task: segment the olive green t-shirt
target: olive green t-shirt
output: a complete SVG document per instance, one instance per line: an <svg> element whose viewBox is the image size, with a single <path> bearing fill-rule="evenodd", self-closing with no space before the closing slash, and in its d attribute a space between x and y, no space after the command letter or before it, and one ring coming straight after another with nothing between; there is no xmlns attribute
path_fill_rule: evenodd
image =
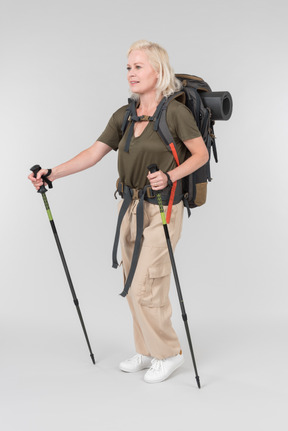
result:
<svg viewBox="0 0 288 431"><path fill-rule="evenodd" d="M128 133L131 124L128 125L122 137L121 128L127 106L125 105L116 111L110 119L104 131L100 136L98 140L119 151L118 156L118 168L120 180L130 187L140 189L149 183L147 176L147 166L153 163L157 164L160 170L166 172L172 170L177 166L173 156L157 133L153 130L154 122L149 122L142 133L139 137L132 136L128 153L124 151ZM168 106L166 119L170 131L173 137L180 164L185 160L186 148L183 142L201 136L192 113L183 103L173 100Z"/></svg>

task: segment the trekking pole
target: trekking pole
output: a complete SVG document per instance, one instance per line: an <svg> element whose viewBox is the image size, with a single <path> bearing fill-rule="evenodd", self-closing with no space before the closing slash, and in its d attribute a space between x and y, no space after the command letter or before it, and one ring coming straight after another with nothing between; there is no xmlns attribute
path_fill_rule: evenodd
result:
<svg viewBox="0 0 288 431"><path fill-rule="evenodd" d="M187 315L185 310L184 303L181 290L178 276L175 261L173 251L170 238L167 224L164 210L161 195L160 193L156 193L156 195L159 207L166 239L173 272L177 291L181 309L182 314L182 318L184 322L187 337L192 359L193 364L195 373L195 377L197 385L200 390L200 379L198 373L194 354L192 344L188 322ZM156 164L153 164L147 167L151 174L159 170Z"/></svg>
<svg viewBox="0 0 288 431"><path fill-rule="evenodd" d="M76 307L77 311L81 324L85 337L93 364L95 364L94 353L93 355L88 337L84 322L79 305L79 301L78 301L72 281L68 268L59 238L49 205L46 194L47 191L43 184L38 191L42 196L43 200L47 213L50 223L59 252L69 285L73 299L73 301ZM38 164L29 169L33 172L35 179L37 174L41 168Z"/></svg>

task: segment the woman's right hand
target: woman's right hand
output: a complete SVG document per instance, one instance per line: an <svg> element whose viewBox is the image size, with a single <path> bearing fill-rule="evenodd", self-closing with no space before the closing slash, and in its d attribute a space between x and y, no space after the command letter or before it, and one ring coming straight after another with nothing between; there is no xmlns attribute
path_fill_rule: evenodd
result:
<svg viewBox="0 0 288 431"><path fill-rule="evenodd" d="M43 174L44 176L48 173L48 169L40 169L37 174L36 178L35 178L33 173L31 173L28 177L28 178L32 183L36 190L40 190L39 189L43 184L46 185L41 177L42 177ZM50 180L50 175L49 178ZM51 180L52 182L52 177Z"/></svg>

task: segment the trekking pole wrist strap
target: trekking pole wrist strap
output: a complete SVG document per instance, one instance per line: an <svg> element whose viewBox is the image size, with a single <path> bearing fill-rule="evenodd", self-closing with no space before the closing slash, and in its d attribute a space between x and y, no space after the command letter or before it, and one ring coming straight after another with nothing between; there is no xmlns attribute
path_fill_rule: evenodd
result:
<svg viewBox="0 0 288 431"><path fill-rule="evenodd" d="M168 182L168 184L171 188L173 185L173 183L171 179L169 174L166 172L162 172L167 176Z"/></svg>
<svg viewBox="0 0 288 431"><path fill-rule="evenodd" d="M42 176L42 177L50 189L53 188L52 181L51 182L48 178L51 174L52 173L52 169L49 168L47 174Z"/></svg>

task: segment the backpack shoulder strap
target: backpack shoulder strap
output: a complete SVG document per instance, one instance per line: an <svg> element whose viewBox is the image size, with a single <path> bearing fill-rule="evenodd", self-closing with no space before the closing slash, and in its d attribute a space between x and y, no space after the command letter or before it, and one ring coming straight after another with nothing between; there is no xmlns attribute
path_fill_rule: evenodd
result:
<svg viewBox="0 0 288 431"><path fill-rule="evenodd" d="M157 131L169 151L172 151L171 147L171 143L173 143L173 137L171 133L167 124L166 115L168 106L171 101L176 99L180 101L185 104L185 99L186 97L184 91L176 92L167 98L162 99L160 109L157 116L156 115L154 126L154 130Z"/></svg>
<svg viewBox="0 0 288 431"><path fill-rule="evenodd" d="M128 100L128 104L123 120L121 128L122 135L124 135L126 129L128 124L128 120L130 116L134 115L138 115L136 113L136 104L135 100L129 98Z"/></svg>
<svg viewBox="0 0 288 431"><path fill-rule="evenodd" d="M155 118L154 129L157 132L169 151L171 152L176 162L177 166L180 164L173 137L169 129L166 118L167 110L169 103L173 100L178 99L185 104L185 93L181 91L176 92L167 98L162 99L160 108L157 117ZM169 225L173 203L177 186L177 181L173 183L171 190L170 195L166 217L166 221Z"/></svg>

